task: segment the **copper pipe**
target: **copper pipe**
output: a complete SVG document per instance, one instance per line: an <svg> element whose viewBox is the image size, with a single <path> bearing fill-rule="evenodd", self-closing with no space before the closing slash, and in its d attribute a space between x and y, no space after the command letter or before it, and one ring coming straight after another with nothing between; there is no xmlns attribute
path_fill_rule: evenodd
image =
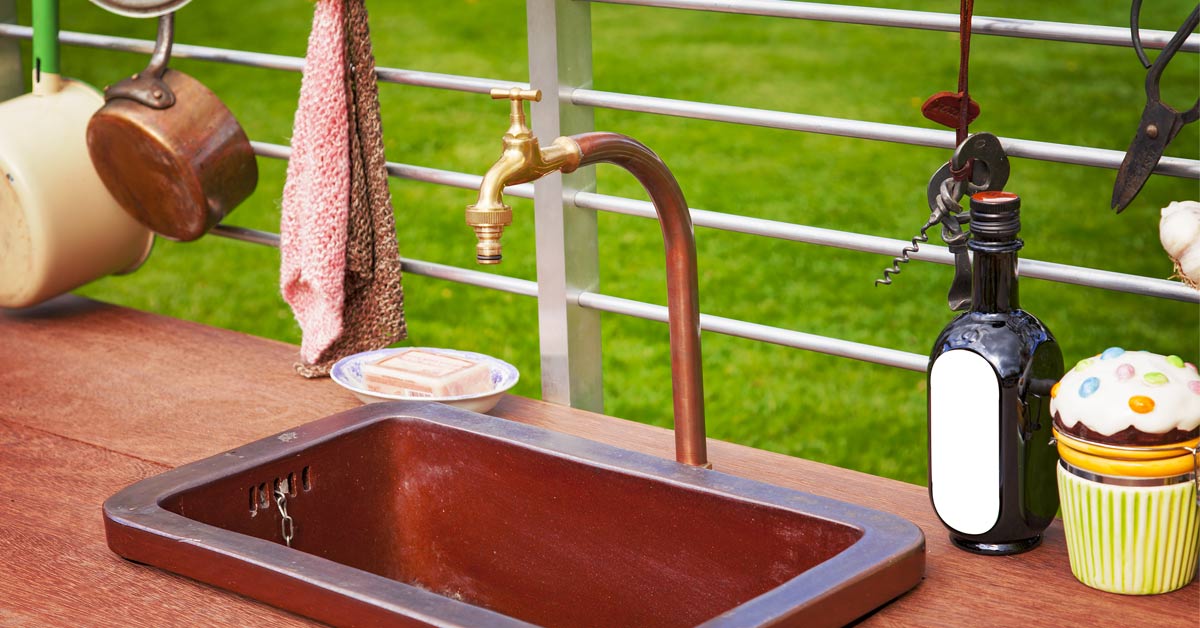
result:
<svg viewBox="0 0 1200 628"><path fill-rule="evenodd" d="M649 194L658 216L665 244L675 435L677 461L690 465L711 468L707 460L699 316L697 261L692 222L688 205L676 180L664 162L650 149L634 139L615 133L594 132L570 136L578 144L582 157L579 166L605 162L619 166L632 173Z"/></svg>
<svg viewBox="0 0 1200 628"><path fill-rule="evenodd" d="M512 209L503 203L504 186L533 181L556 170L568 174L581 166L604 162L620 166L633 174L648 192L658 215L665 243L676 453L677 461L690 465L711 468L707 460L702 375L696 253L690 211L678 183L664 162L646 146L624 135L596 132L557 138L544 150L525 122L523 100L540 101L541 91L515 88L491 90L493 99L511 99L510 127L504 136L504 153L484 176L477 202L466 209L466 222L475 229L477 237L477 262L485 264L499 263L501 259L500 240L504 227L512 222Z"/></svg>

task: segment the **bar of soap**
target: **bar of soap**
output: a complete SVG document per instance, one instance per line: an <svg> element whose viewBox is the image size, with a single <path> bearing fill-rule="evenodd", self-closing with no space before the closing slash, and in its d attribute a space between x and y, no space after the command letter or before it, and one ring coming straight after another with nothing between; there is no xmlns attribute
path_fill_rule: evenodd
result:
<svg viewBox="0 0 1200 628"><path fill-rule="evenodd" d="M379 393L420 398L437 398L486 393L493 389L490 367L485 363L460 357L413 349L401 353L390 355L376 362L364 365L362 371L367 389Z"/></svg>

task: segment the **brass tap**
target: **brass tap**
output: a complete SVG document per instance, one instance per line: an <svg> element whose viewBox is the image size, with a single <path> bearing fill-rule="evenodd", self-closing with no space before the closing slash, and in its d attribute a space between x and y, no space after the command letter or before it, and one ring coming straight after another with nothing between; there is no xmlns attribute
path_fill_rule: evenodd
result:
<svg viewBox="0 0 1200 628"><path fill-rule="evenodd" d="M477 261L481 264L498 264L501 260L501 238L504 227L512 223L512 208L503 202L503 187L533 181L554 171L573 172L579 165L583 154L575 140L565 136L557 138L547 148L542 149L526 122L523 100L541 101L541 90L523 90L518 87L492 89L490 94L493 99L511 99L510 126L503 138L503 153L484 176L477 202L466 209L466 222L474 229L477 239Z"/></svg>
<svg viewBox="0 0 1200 628"><path fill-rule="evenodd" d="M484 176L477 202L466 209L466 222L475 229L477 237L477 261L482 264L497 264L501 258L500 238L504 227L512 223L512 209L503 202L504 186L532 181L557 170L568 174L581 166L603 163L616 165L626 170L640 182L650 196L661 225L666 256L668 317L675 419L676 459L681 463L708 468L700 345L700 323L696 250L690 210L676 179L663 161L649 148L629 137L615 133L591 132L555 139L549 147L541 149L536 138L526 124L523 100L540 101L540 91L516 88L491 90L492 99L508 98L511 102L510 126L503 139L504 152Z"/></svg>

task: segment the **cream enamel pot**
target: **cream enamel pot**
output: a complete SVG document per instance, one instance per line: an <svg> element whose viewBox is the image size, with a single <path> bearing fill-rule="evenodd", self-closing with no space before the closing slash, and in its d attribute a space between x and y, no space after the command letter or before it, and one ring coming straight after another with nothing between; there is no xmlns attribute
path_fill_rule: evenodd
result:
<svg viewBox="0 0 1200 628"><path fill-rule="evenodd" d="M0 103L0 307L29 307L109 274L131 272L145 260L153 244L153 233L128 216L111 196L93 168L86 143L86 128L91 115L104 103L101 95L88 85L58 75L57 0L34 0L34 71L32 92Z"/></svg>

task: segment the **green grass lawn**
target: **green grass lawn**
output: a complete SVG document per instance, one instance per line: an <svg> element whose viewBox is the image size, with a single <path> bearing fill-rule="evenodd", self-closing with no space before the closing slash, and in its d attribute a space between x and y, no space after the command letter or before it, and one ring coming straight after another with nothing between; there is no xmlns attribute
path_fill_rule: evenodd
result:
<svg viewBox="0 0 1200 628"><path fill-rule="evenodd" d="M934 91L956 89L957 34L597 4L592 8L596 89L928 127L919 104ZM596 128L630 134L655 149L674 170L692 207L905 239L928 217L924 185L949 154L943 150L604 110L596 112ZM925 482L925 375L708 333L703 338L710 436L913 482ZM925 354L951 315L944 303L952 269L914 261L891 287L873 287L889 257L697 229L703 312ZM1125 150L1144 106L1143 70L1130 49L980 36L973 38L971 89L984 111L972 129L1012 137ZM1117 217L1108 208L1114 171L1014 159L1008 188L1023 195L1024 257L1166 278L1172 269L1157 239L1158 210L1170 201L1200 197L1196 181L1154 176L1128 211ZM164 314L296 343L300 333L278 292L278 252L211 236L191 244L159 243L148 264L132 276L104 279L81 290L87 295ZM493 78L527 81L524 6L519 0L369 2L379 65ZM1195 363L1200 352L1200 309L1193 305L1026 279L1021 301L1057 334L1069 363L1113 345L1179 354ZM523 374L516 393L537 397L540 390L535 302L531 299L409 275L404 284L411 343L483 351L515 363ZM481 174L497 156L506 123L506 107L483 96L387 84L381 88L389 160ZM663 324L605 314L603 318L606 412L665 426L671 415L667 330ZM195 1L178 15L178 42L303 56L312 6L295 0ZM473 268L473 236L461 212L475 197L468 191L396 179L392 186L403 256ZM299 74L180 60L175 66L205 82L229 104L254 140L287 143L299 85ZM665 304L661 239L654 221L602 213L599 218L603 293ZM1128 2L1108 1L978 3L978 14L1123 26ZM262 158L259 189L227 222L276 232L285 164ZM103 86L143 67L145 56L66 47L63 72ZM111 17L85 0L63 0L63 28L151 38L154 23ZM493 272L534 279L532 206L515 198L516 221L505 235L505 263ZM1179 54L1164 81L1166 99L1186 108L1200 89L1196 54ZM1148 3L1142 26L1174 30L1191 7L1190 0ZM599 170L599 192L645 198L633 178L608 166ZM1179 135L1168 154L1200 157L1200 123ZM877 5L954 13L958 2L892 0Z"/></svg>

